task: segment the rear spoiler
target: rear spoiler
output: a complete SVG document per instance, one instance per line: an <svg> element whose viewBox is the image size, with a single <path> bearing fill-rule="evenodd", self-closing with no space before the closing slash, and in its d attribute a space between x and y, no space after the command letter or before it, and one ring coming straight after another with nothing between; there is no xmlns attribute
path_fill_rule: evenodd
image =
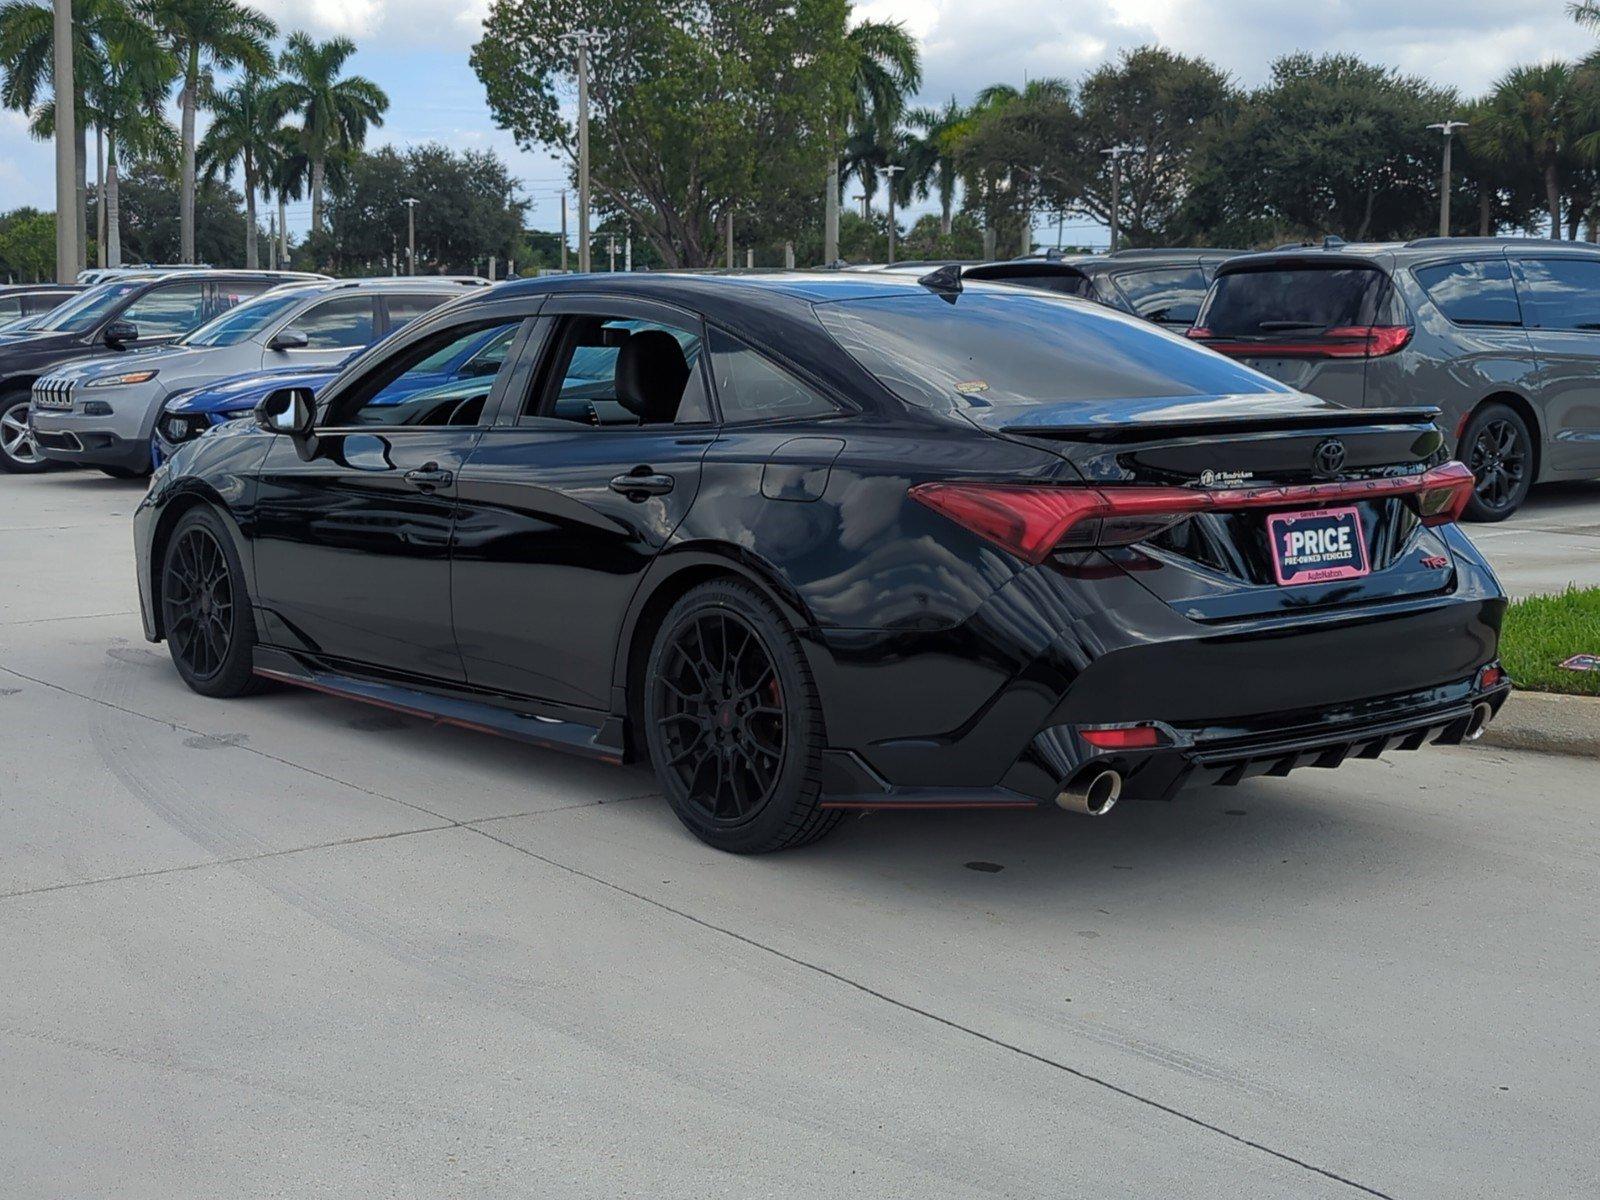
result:
<svg viewBox="0 0 1600 1200"><path fill-rule="evenodd" d="M1191 413L1144 417L1125 422L1091 422L1079 424L1038 424L1019 422L1000 426L1003 433L1081 442L1117 442L1145 440L1152 434L1171 437L1204 436L1240 433L1317 430L1345 430L1366 426L1431 425L1440 414L1440 408L1429 406L1345 409L1293 413L1234 415L1196 419Z"/></svg>

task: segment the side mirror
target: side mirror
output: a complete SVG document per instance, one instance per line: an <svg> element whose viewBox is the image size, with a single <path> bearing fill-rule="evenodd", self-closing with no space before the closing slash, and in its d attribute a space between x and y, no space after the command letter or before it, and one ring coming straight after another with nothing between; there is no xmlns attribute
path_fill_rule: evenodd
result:
<svg viewBox="0 0 1600 1200"><path fill-rule="evenodd" d="M310 342L307 336L302 330L291 327L286 327L275 334L268 342L268 348L277 351L306 348Z"/></svg>
<svg viewBox="0 0 1600 1200"><path fill-rule="evenodd" d="M269 432L287 434L294 438L303 439L309 436L312 430L315 414L314 394L311 389L302 387L290 387L273 390L258 402L254 410L254 418L257 426Z"/></svg>
<svg viewBox="0 0 1600 1200"><path fill-rule="evenodd" d="M103 336L107 345L118 348L138 341L139 335L137 326L131 322L123 320L117 320L110 323L106 328Z"/></svg>

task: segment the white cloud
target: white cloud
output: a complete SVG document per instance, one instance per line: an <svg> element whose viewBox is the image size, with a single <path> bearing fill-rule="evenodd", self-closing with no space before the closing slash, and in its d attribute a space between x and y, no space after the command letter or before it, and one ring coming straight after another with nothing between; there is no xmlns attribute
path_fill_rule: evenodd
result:
<svg viewBox="0 0 1600 1200"><path fill-rule="evenodd" d="M365 45L403 47L427 47L440 50L464 50L478 39L490 0L257 0L257 6L275 21L283 31L304 30L316 36L346 35Z"/></svg>

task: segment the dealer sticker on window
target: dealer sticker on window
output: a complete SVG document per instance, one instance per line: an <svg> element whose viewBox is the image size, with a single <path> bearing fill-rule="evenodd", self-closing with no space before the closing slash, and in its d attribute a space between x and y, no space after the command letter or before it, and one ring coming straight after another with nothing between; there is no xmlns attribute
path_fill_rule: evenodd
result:
<svg viewBox="0 0 1600 1200"><path fill-rule="evenodd" d="M1270 514L1266 520L1276 580L1282 586L1309 584L1365 576L1370 572L1359 512L1354 506Z"/></svg>

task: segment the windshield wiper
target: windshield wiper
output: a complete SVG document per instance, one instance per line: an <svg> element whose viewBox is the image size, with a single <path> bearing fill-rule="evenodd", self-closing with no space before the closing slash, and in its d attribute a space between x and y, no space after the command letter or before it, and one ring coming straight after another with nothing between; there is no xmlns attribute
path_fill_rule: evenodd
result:
<svg viewBox="0 0 1600 1200"><path fill-rule="evenodd" d="M1257 323L1257 328L1262 330L1279 331L1327 328L1326 324L1321 322L1284 320L1270 320Z"/></svg>

